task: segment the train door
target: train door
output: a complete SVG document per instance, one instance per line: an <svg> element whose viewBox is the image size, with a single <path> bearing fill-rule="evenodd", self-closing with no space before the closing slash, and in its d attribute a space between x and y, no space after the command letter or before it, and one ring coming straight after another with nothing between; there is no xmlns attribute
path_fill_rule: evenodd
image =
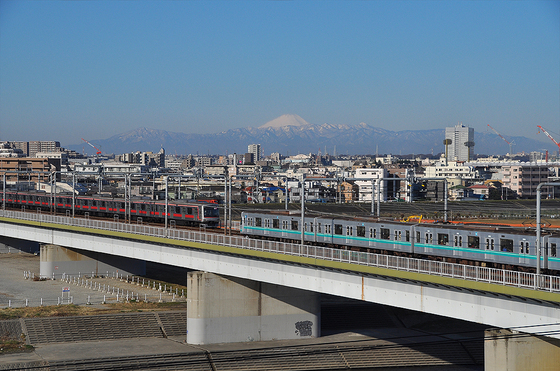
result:
<svg viewBox="0 0 560 371"><path fill-rule="evenodd" d="M485 246L486 250L494 250L495 246L495 242L493 237L492 239L490 236L485 239Z"/></svg>
<svg viewBox="0 0 560 371"><path fill-rule="evenodd" d="M413 253L414 253L415 238L415 234L420 232L416 232L414 227L413 224L407 232L407 241L410 242L410 252Z"/></svg>
<svg viewBox="0 0 560 371"><path fill-rule="evenodd" d="M460 235L456 234L455 236L454 234L454 247L462 247L462 235Z"/></svg>
<svg viewBox="0 0 560 371"><path fill-rule="evenodd" d="M529 254L529 242L524 239L521 241L520 242L520 253L523 254Z"/></svg>
<svg viewBox="0 0 560 371"><path fill-rule="evenodd" d="M370 225L368 233L369 239L369 245L370 247L374 247L376 244L374 240L377 236L376 229Z"/></svg>
<svg viewBox="0 0 560 371"><path fill-rule="evenodd" d="M352 240L351 238L353 235L353 226L351 225L346 225L346 244L350 245L352 244Z"/></svg>
<svg viewBox="0 0 560 371"><path fill-rule="evenodd" d="M429 232L426 232L425 235L425 243L428 244L429 244L433 243L433 233Z"/></svg>

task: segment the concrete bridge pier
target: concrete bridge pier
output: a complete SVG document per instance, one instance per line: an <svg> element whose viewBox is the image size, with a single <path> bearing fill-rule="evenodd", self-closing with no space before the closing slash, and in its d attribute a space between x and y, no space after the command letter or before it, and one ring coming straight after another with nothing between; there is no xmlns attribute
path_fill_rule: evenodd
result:
<svg viewBox="0 0 560 371"><path fill-rule="evenodd" d="M85 274L105 275L108 271L110 275L115 272L124 275L145 275L146 271L146 265L145 261L90 251L72 248L68 248L57 245L47 244L42 244L40 248L40 277L51 278L53 274L57 277L64 273L72 275L76 275L80 273Z"/></svg>
<svg viewBox="0 0 560 371"><path fill-rule="evenodd" d="M187 344L202 344L308 338L320 337L320 297L318 293L272 284L203 272L189 272L187 286Z"/></svg>
<svg viewBox="0 0 560 371"><path fill-rule="evenodd" d="M0 253L6 253L10 252L11 253L21 252L34 253L39 252L40 246L38 242L19 239L12 238L8 237L0 236Z"/></svg>
<svg viewBox="0 0 560 371"><path fill-rule="evenodd" d="M484 358L485 356L485 370L500 371L555 371L560 369L560 340L548 337L532 335L525 333L502 329L493 329L485 331Z"/></svg>

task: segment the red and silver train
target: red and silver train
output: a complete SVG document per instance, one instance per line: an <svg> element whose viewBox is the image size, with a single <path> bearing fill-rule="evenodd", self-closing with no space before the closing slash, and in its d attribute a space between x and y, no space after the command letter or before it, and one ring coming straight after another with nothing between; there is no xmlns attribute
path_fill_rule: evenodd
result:
<svg viewBox="0 0 560 371"><path fill-rule="evenodd" d="M159 200L132 199L126 205L124 199L99 196L76 196L74 202L75 213L80 214L88 213L92 216L109 217L119 216L119 218L124 218L128 207L130 207L129 214L133 220L140 218L144 221L164 222L165 216L166 201ZM220 224L219 210L216 204L196 202L190 202L179 200L169 200L168 205L168 221L172 220L181 225L206 225L210 227L216 227ZM57 194L55 198L50 194L39 192L22 192L6 191L5 196L6 207L19 208L24 207L30 210L40 209L46 211L53 211L56 207L56 212L72 211L73 199L72 194ZM4 194L0 192L0 198L4 199Z"/></svg>

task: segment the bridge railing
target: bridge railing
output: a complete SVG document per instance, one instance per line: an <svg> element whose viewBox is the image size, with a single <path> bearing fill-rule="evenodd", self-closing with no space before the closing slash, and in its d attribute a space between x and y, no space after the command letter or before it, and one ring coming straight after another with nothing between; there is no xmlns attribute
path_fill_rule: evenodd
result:
<svg viewBox="0 0 560 371"><path fill-rule="evenodd" d="M0 215L6 217L33 221L41 223L49 223L106 230L188 241L204 243L290 255L383 268L427 274L522 288L555 292L560 292L560 277L499 269L404 257L337 249L325 247L256 239L251 239L244 236L229 236L221 234L171 228L166 229L162 227L140 224L96 220L84 218L75 218L45 214L13 211L0 211Z"/></svg>

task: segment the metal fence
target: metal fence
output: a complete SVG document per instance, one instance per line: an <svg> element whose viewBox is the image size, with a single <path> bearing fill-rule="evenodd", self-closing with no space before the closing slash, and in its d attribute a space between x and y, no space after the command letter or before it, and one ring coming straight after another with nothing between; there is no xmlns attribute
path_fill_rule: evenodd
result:
<svg viewBox="0 0 560 371"><path fill-rule="evenodd" d="M204 243L253 250L354 264L454 278L552 292L560 292L560 277L492 268L386 255L337 249L318 246L253 239L242 236L230 236L217 233L209 233L202 229L199 231L187 230L121 222L93 220L85 218L74 218L66 216L56 216L47 214L0 210L0 216L44 223L49 223L144 235L149 236Z"/></svg>

